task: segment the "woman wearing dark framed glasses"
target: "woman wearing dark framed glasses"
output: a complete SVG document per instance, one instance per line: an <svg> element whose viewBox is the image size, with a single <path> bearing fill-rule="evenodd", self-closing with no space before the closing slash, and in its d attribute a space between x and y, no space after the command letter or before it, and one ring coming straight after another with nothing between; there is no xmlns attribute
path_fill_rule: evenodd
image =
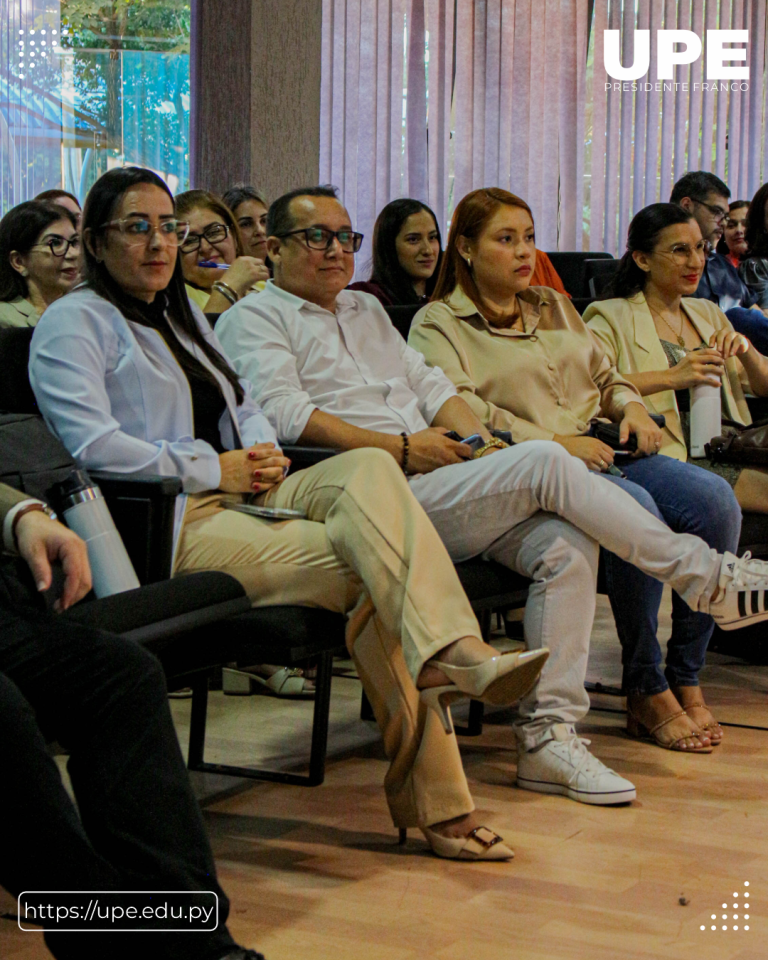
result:
<svg viewBox="0 0 768 960"><path fill-rule="evenodd" d="M189 223L189 231L180 248L182 268L189 298L208 314L221 314L253 289L263 289L264 283L270 276L262 258L247 256L239 228L232 212L217 195L203 190L190 190L176 196L177 217Z"/></svg>
<svg viewBox="0 0 768 960"><path fill-rule="evenodd" d="M35 326L47 306L68 292L77 280L80 243L75 216L63 207L44 201L28 201L11 209L0 222L0 326Z"/></svg>

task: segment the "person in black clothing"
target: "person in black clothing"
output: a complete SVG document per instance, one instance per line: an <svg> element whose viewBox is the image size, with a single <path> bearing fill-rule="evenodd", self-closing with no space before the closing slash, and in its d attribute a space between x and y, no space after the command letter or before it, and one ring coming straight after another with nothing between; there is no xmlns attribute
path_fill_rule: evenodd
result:
<svg viewBox="0 0 768 960"><path fill-rule="evenodd" d="M723 224L728 214L730 191L726 184L711 172L695 171L685 174L673 187L669 202L679 204L697 221L703 238L710 247L702 276L694 296L714 302L723 310L736 331L747 337L761 354L768 354L768 318L757 305L758 297L747 285L731 262L722 254L714 250L723 233Z"/></svg>
<svg viewBox="0 0 768 960"><path fill-rule="evenodd" d="M37 592L51 587L51 562L60 561L67 579L56 610L64 610L90 590L91 581L85 545L75 534L45 514L42 504L0 483L0 515L6 551L17 552L30 568L6 556L0 566L0 734L4 779L0 799L0 819L4 825L0 871L0 884L15 897L23 891L214 891L219 897L219 926L211 933L144 932L140 938L130 933L45 932L46 945L58 960L126 960L141 951L156 960L264 960L261 954L237 946L225 926L230 903L219 885L202 817L187 776L168 707L164 677L159 662L138 644L47 612ZM46 750L46 742L55 739L69 752L68 768L77 803L77 811L63 786L57 766Z"/></svg>

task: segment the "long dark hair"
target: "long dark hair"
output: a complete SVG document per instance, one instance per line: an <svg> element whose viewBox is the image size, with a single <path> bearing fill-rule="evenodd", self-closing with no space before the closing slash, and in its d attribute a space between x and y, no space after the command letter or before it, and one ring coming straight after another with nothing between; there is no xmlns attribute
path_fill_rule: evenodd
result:
<svg viewBox="0 0 768 960"><path fill-rule="evenodd" d="M164 181L150 170L137 167L113 168L98 179L89 192L82 217L83 247L83 279L88 287L118 308L126 319L147 326L156 326L151 317L156 311L143 311L141 304L123 290L110 274L104 263L97 260L93 247L94 240L106 237L105 224L114 219L114 213L120 200L127 190L139 184L151 184L163 190L174 203L173 196ZM236 374L221 354L208 343L199 328L191 309L185 288L180 255L177 255L173 273L169 284L159 296L165 297L165 321L168 345L186 374L212 383L219 389L219 384L207 368L183 346L174 332L174 327L184 332L203 353L210 362L231 383L239 405L244 400L244 393Z"/></svg>
<svg viewBox="0 0 768 960"><path fill-rule="evenodd" d="M24 202L10 209L0 221L0 303L28 297L29 291L26 279L11 266L9 257L12 251L27 254L38 238L50 225L60 220L68 220L77 229L76 218L70 211L51 202L34 200Z"/></svg>
<svg viewBox="0 0 768 960"><path fill-rule="evenodd" d="M471 270L458 250L458 240L462 236L471 241L476 241L489 221L503 205L524 209L534 221L531 210L526 202L519 197L501 188L492 187L474 190L465 196L456 207L452 218L448 241L440 271L431 300L446 300L458 284L479 310L488 314L488 306L484 305Z"/></svg>
<svg viewBox="0 0 768 960"><path fill-rule="evenodd" d="M660 232L671 225L683 224L695 219L690 213L676 203L654 203L640 210L633 218L629 226L626 252L619 262L618 268L600 299L619 298L629 298L643 290L649 276L635 262L632 255L635 251L651 254L655 248Z"/></svg>
<svg viewBox="0 0 768 960"><path fill-rule="evenodd" d="M766 212L766 206L768 202L768 183L764 183L756 192L749 206L745 235L746 242L748 247L747 256L768 257L768 231L765 220Z"/></svg>
<svg viewBox="0 0 768 960"><path fill-rule="evenodd" d="M440 250L433 274L426 282L425 293L430 297L435 286L442 259L442 243L439 226L434 213L427 205L415 199L404 198L392 201L381 210L374 225L373 240L373 264L370 280L383 288L395 304L416 304L420 299L413 287L413 280L402 267L398 258L395 240L408 216L424 211L430 214L435 224Z"/></svg>

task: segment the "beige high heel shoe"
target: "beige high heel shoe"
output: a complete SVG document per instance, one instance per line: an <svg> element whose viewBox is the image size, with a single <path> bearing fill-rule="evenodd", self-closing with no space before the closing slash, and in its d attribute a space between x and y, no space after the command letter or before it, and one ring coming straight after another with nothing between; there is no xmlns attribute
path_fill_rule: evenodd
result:
<svg viewBox="0 0 768 960"><path fill-rule="evenodd" d="M435 855L442 858L475 861L499 861L513 859L514 851L505 845L501 837L493 831L483 826L478 826L465 837L452 838L443 836L427 827L420 828Z"/></svg>
<svg viewBox="0 0 768 960"><path fill-rule="evenodd" d="M449 705L459 699L469 697L493 705L506 706L515 702L528 693L535 684L549 655L547 647L533 651L527 651L498 655L472 667L460 667L436 660L429 661L430 665L441 671L453 682L449 685L431 687L420 691L420 700L439 715L448 734L454 731Z"/></svg>

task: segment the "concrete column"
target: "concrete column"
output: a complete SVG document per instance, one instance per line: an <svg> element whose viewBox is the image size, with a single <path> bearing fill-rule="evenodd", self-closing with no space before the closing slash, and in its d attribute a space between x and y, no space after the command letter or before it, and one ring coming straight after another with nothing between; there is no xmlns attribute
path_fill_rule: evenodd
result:
<svg viewBox="0 0 768 960"><path fill-rule="evenodd" d="M248 182L261 189L269 200L298 185L317 184L319 175L320 81L322 0L193 0L192 13L191 87L192 91L192 181L195 187L221 192L237 181Z"/></svg>

